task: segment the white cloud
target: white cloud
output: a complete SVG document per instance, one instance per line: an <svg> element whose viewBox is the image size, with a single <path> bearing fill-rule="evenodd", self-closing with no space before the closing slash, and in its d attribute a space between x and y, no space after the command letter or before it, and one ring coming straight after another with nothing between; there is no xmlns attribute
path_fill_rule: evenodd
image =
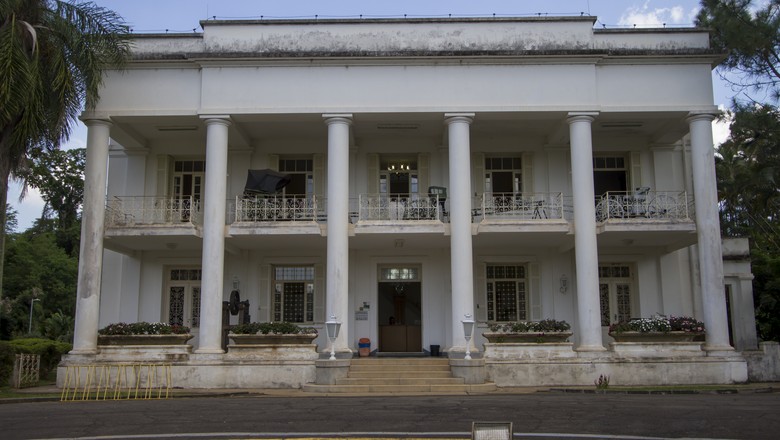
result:
<svg viewBox="0 0 780 440"><path fill-rule="evenodd" d="M691 17L695 17L696 9L686 13L685 9L681 6L677 6L661 8L650 8L650 1L646 1L642 6L630 6L621 16L618 23L619 25L643 27L670 25L675 24L690 24L692 21Z"/></svg>
<svg viewBox="0 0 780 440"><path fill-rule="evenodd" d="M728 112L725 106L721 105L719 107L720 111L724 112L725 117L722 119L717 119L712 122L713 132L713 140L715 147L719 146L728 139L730 132L729 127L732 121L732 114Z"/></svg>

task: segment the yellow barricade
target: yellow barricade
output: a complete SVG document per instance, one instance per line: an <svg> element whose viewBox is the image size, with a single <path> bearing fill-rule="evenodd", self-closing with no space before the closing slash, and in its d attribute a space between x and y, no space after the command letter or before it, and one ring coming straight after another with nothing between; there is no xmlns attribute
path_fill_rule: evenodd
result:
<svg viewBox="0 0 780 440"><path fill-rule="evenodd" d="M143 399L168 399L172 385L170 364L111 364L109 365L81 365L67 366L61 397L61 401L110 400Z"/></svg>

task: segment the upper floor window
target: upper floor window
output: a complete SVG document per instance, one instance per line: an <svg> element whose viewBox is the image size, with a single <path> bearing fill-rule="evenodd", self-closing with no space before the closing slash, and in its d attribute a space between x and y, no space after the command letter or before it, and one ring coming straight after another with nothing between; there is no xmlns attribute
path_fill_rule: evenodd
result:
<svg viewBox="0 0 780 440"><path fill-rule="evenodd" d="M383 195L394 195L398 196L411 195L419 194L419 174L417 161L399 157L384 157L380 159L379 186L379 192Z"/></svg>
<svg viewBox="0 0 780 440"><path fill-rule="evenodd" d="M594 183L594 195L599 196L610 191L620 192L628 190L628 162L624 156L613 155L609 156L593 156Z"/></svg>
<svg viewBox="0 0 780 440"><path fill-rule="evenodd" d="M272 309L273 313L273 321L284 321L298 323L314 322L314 301L315 287L313 266L273 266L274 288Z"/></svg>
<svg viewBox="0 0 780 440"><path fill-rule="evenodd" d="M176 160L173 167L172 192L175 198L181 199L191 197L195 200L200 200L202 195L205 170L205 160Z"/></svg>
<svg viewBox="0 0 780 440"><path fill-rule="evenodd" d="M524 265L488 265L486 269L487 317L488 321L513 321L526 320L528 316L528 307L526 269Z"/></svg>
<svg viewBox="0 0 780 440"><path fill-rule="evenodd" d="M295 196L296 195L310 195L314 193L314 183L313 160L304 158L281 158L279 161L279 171L289 175L291 179L290 183L284 187L283 191L285 195Z"/></svg>
<svg viewBox="0 0 780 440"><path fill-rule="evenodd" d="M485 192L494 194L501 193L507 193L514 194L522 192L522 162L520 157L485 157Z"/></svg>

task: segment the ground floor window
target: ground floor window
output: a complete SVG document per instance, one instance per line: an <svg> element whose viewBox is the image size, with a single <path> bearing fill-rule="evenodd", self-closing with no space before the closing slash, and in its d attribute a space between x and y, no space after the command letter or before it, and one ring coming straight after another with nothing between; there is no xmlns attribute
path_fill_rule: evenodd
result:
<svg viewBox="0 0 780 440"><path fill-rule="evenodd" d="M625 264L599 265L599 288L600 306L601 326L608 326L614 322L629 321L632 317L632 299L631 301L633 279L631 267Z"/></svg>
<svg viewBox="0 0 780 440"><path fill-rule="evenodd" d="M202 270L195 268L172 268L167 270L166 290L167 320L170 325L181 325L193 328L199 327L201 282Z"/></svg>
<svg viewBox="0 0 780 440"><path fill-rule="evenodd" d="M314 285L315 275L314 266L273 266L273 279L274 291L272 308L273 312L273 321L283 321L299 323L309 323L314 321Z"/></svg>
<svg viewBox="0 0 780 440"><path fill-rule="evenodd" d="M488 321L519 321L528 319L528 306L526 272L525 265L487 265L486 269L487 317Z"/></svg>

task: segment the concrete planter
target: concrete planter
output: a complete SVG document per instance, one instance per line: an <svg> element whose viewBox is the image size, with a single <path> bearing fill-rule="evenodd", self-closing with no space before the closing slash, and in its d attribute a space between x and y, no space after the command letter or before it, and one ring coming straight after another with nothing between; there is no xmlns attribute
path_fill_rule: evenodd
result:
<svg viewBox="0 0 780 440"><path fill-rule="evenodd" d="M312 342L317 336L317 334L235 334L231 333L228 335L235 345L297 345L312 344Z"/></svg>
<svg viewBox="0 0 780 440"><path fill-rule="evenodd" d="M483 333L483 337L487 339L489 343L557 343L566 342L573 333L568 331L563 332L535 332L513 333Z"/></svg>
<svg viewBox="0 0 780 440"><path fill-rule="evenodd" d="M705 336L703 332L687 332L681 331L659 332L643 332L629 331L627 332L623 332L609 333L610 336L615 339L616 342L691 342L697 340L696 338Z"/></svg>
<svg viewBox="0 0 780 440"><path fill-rule="evenodd" d="M98 345L107 346L149 345L185 345L189 340L193 338L193 334L167 334L163 335L98 335Z"/></svg>

